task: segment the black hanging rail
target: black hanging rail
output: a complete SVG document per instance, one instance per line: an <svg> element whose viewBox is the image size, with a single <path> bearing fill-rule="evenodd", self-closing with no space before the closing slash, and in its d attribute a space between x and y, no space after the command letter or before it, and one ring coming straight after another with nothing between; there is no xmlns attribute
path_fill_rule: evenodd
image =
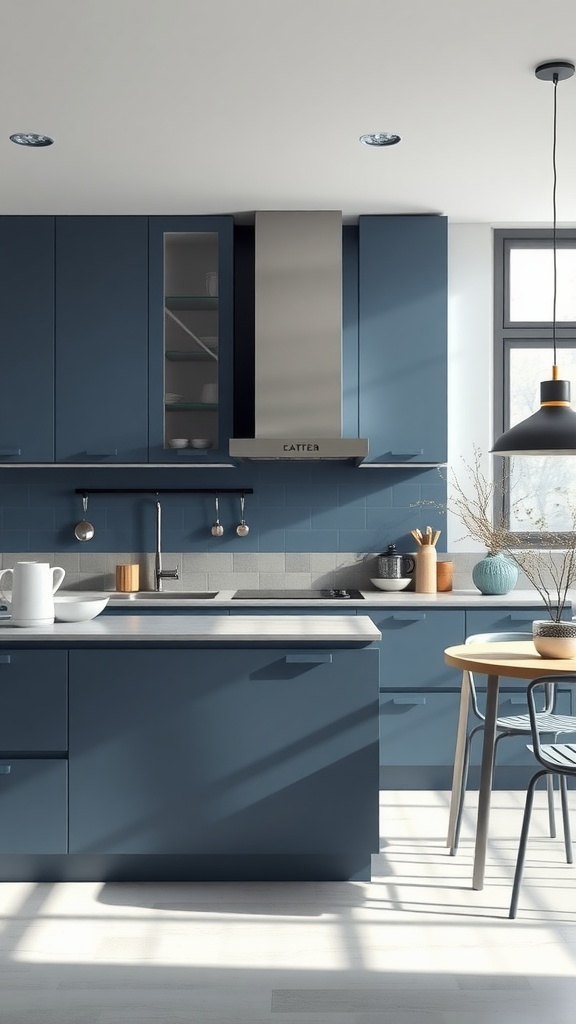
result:
<svg viewBox="0 0 576 1024"><path fill-rule="evenodd" d="M168 488L164 487L152 488L76 488L75 493L84 496L92 494L151 494L155 495L164 494L183 494L187 493L192 494L235 494L244 495L254 493L253 488L249 487L245 488L230 488L222 487L200 488Z"/></svg>

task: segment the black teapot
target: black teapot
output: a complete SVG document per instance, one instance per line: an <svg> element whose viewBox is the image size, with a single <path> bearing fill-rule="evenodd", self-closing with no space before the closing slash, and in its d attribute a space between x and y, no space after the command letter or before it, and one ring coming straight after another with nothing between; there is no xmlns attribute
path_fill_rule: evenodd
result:
<svg viewBox="0 0 576 1024"><path fill-rule="evenodd" d="M394 544L389 544L386 551L378 556L378 574L381 579L407 579L415 569L415 561L413 557L409 555L398 553Z"/></svg>

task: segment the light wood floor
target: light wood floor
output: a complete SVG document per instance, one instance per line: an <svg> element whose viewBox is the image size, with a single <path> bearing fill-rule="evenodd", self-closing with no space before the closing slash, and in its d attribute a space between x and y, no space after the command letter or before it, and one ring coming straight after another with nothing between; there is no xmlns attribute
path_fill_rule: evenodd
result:
<svg viewBox="0 0 576 1024"><path fill-rule="evenodd" d="M486 887L481 893L470 890L474 793L466 819L459 856L451 859L444 845L448 805L448 793L381 793L382 850L375 858L371 883L133 884L134 885L0 883L0 1024L110 1024L182 1022L193 1024L468 1024L573 1024L576 1020L576 868L565 865L561 841L546 838L545 797L539 794L517 921L508 921L507 913L524 793L495 793Z"/></svg>

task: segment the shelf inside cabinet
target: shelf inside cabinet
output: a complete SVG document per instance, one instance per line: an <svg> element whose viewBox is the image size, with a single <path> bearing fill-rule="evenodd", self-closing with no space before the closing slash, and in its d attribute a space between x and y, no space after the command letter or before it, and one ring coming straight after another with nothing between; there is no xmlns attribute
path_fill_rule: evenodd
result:
<svg viewBox="0 0 576 1024"><path fill-rule="evenodd" d="M189 310L200 311L212 310L217 311L218 307L218 296L191 295L193 296L166 296L164 301L166 309L176 311L185 311Z"/></svg>
<svg viewBox="0 0 576 1024"><path fill-rule="evenodd" d="M165 407L166 411L217 411L218 407L217 403L185 402L180 402L176 403L165 403Z"/></svg>
<svg viewBox="0 0 576 1024"><path fill-rule="evenodd" d="M213 362L214 358L212 355L199 350L200 351L195 352L180 350L166 350L165 355L166 359L172 361L208 362Z"/></svg>

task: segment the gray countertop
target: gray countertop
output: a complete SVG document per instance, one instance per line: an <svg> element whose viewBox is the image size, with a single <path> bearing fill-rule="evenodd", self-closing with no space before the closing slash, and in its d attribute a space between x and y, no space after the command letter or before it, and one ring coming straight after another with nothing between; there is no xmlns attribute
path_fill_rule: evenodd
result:
<svg viewBox="0 0 576 1024"><path fill-rule="evenodd" d="M270 615L206 616L140 615L136 613L122 616L100 616L87 622L59 623L42 627L15 627L7 620L0 622L0 642L121 642L136 644L183 642L205 642L218 644L299 643L303 644L322 643L356 646L366 645L381 638L381 633L368 616L312 615L302 616Z"/></svg>
<svg viewBox="0 0 576 1024"><path fill-rule="evenodd" d="M112 593L109 603L110 608L131 606L144 608L179 607L204 608L208 611L220 608L233 608L239 610L256 607L260 609L280 607L284 608L313 607L341 608L343 612L347 609L390 608L428 607L439 608L501 608L541 607L545 610L540 597L535 590L514 590L505 595L482 595L476 588L466 590L456 590L447 593L425 594L404 591L390 593L373 589L361 591L363 599L284 600L280 599L233 600L234 590L219 590L214 598L182 599L177 592L166 592L160 597L152 592L148 594L140 593L136 600L133 595Z"/></svg>

